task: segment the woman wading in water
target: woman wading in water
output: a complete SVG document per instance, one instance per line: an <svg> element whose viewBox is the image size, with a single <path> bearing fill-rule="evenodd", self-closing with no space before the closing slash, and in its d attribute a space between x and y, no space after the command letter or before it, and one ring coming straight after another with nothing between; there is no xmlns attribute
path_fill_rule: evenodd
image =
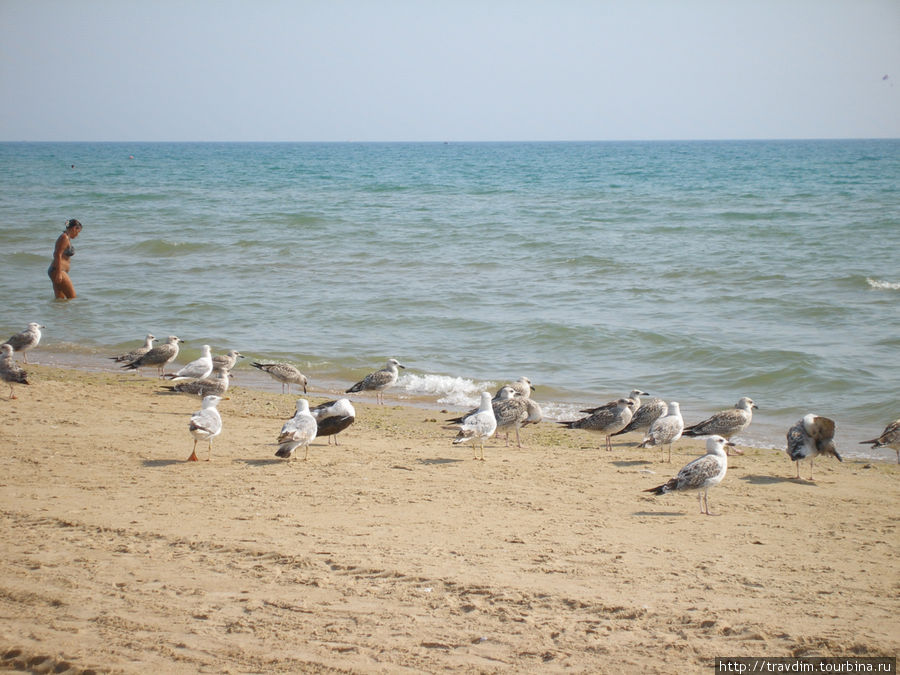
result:
<svg viewBox="0 0 900 675"><path fill-rule="evenodd" d="M65 230L58 238L55 245L52 263L48 270L48 274L52 282L56 299L71 299L77 297L71 280L68 274L71 265L70 260L75 252L71 241L77 237L83 228L81 223L75 219L71 219L66 222Z"/></svg>

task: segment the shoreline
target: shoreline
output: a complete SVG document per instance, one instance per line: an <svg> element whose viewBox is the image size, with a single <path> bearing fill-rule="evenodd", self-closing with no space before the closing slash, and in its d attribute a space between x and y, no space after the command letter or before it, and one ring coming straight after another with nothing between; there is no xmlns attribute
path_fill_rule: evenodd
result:
<svg viewBox="0 0 900 675"><path fill-rule="evenodd" d="M125 373L97 347L86 352L60 349L50 345L32 353L31 358L44 365L68 368L90 372ZM877 437L889 420L876 429L858 425L851 427L836 419L838 431L838 450L842 457L868 461L897 462L897 456L891 448L872 449L859 443L863 440ZM755 412L753 421L746 435L738 438L745 446L766 450L784 451L785 446L784 435L795 419L788 423L778 424L766 420L766 410L762 409ZM403 391L396 388L387 391L387 397L398 404L433 410L463 411L478 406L477 396L465 405L439 402L440 394ZM593 401L571 399L548 403L545 391L538 385L534 397L544 408L545 420L574 419L583 416L579 409L597 406L602 402L599 397ZM275 393L280 391L280 385L270 377L248 366L254 356L240 360L235 369L238 373L233 384ZM345 390L356 380L341 380L327 377L320 379L319 374L303 369L310 378L310 395L320 394L336 397L345 396ZM713 408L698 410L682 403L682 413L686 416L685 423L695 422L717 411ZM374 397L357 396L361 400L374 402ZM180 364L186 363L188 359L178 359ZM285 360L273 357L272 361ZM376 363L372 369L381 367ZM617 395L610 394L610 400ZM495 388L501 385L495 382Z"/></svg>
<svg viewBox="0 0 900 675"><path fill-rule="evenodd" d="M651 496L643 491L663 482L703 450L694 439L675 445L672 464L659 463L659 449L637 450L631 437L610 451L598 450L600 438L545 423L523 429L524 450L490 439L485 462L473 461L471 446L453 446L440 414L389 400L385 407L354 399L358 420L339 437L340 447L314 440L308 462L275 459L274 438L298 397L234 384L220 408L225 429L213 444L212 462L185 463L192 446L186 420L200 406L197 397L159 394L155 378L36 365L29 366L34 384L17 388L18 400L2 400L0 505L6 554L0 562L0 650L8 667L22 660L73 673L88 669L121 672L489 672L706 671L716 656L889 656L898 653L897 527L900 469L896 463L819 459L814 482L790 479L795 469L783 452L750 448L729 460L729 473L709 499L719 517L700 516L695 495Z"/></svg>

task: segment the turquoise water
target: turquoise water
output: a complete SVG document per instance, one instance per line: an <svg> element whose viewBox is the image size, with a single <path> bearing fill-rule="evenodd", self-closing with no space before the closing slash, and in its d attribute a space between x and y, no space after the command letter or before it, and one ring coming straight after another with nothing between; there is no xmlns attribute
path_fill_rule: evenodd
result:
<svg viewBox="0 0 900 675"><path fill-rule="evenodd" d="M297 362L315 384L336 390L395 356L408 367L398 393L459 407L476 401L479 388L528 375L548 416L562 417L638 388L679 402L688 423L750 395L761 407L742 441L781 447L787 427L808 411L836 419L839 449L852 454L900 413L896 375L900 352L900 140L862 141L562 143L339 144L4 143L0 153L0 335L12 334L33 320L47 325L42 352L94 364L152 333L185 338L184 360L197 355L201 344ZM68 303L54 301L46 272L55 238L71 216L83 221L71 275L80 297Z"/></svg>

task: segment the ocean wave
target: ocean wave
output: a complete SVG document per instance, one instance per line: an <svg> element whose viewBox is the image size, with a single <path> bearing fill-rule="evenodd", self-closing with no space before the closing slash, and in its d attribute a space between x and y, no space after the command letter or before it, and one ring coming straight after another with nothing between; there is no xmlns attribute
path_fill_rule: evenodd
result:
<svg viewBox="0 0 900 675"><path fill-rule="evenodd" d="M900 282L890 282L881 280L877 280L867 277L866 280L870 288L878 290L900 290Z"/></svg>
<svg viewBox="0 0 900 675"><path fill-rule="evenodd" d="M207 251L210 246L209 242L204 241L194 242L180 242L163 239L150 239L138 243L130 247L128 251L156 257L174 257L188 255L197 252Z"/></svg>
<svg viewBox="0 0 900 675"><path fill-rule="evenodd" d="M478 404L481 392L487 390L493 392L497 385L492 382L481 382L465 378L427 374L423 375L405 374L399 378L397 385L406 392L413 395L421 396L425 395L438 397L437 403L468 408Z"/></svg>

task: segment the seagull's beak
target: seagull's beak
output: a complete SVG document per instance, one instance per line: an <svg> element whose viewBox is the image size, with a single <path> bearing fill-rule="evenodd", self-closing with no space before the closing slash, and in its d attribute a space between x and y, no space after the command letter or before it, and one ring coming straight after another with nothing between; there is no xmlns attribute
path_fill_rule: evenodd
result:
<svg viewBox="0 0 900 675"><path fill-rule="evenodd" d="M398 364L398 367L401 368L405 369L407 367L401 364Z"/></svg>
<svg viewBox="0 0 900 675"><path fill-rule="evenodd" d="M737 454L742 455L744 454L743 450L742 450L735 444L729 441L724 444L728 447L733 448L734 452Z"/></svg>

